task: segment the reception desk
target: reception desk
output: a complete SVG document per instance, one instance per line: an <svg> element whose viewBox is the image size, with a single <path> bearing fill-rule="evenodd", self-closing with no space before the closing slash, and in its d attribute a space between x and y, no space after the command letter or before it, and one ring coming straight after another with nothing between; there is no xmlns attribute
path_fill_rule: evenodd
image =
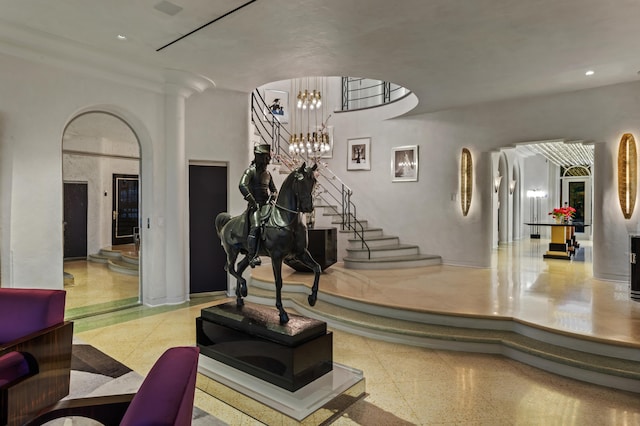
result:
<svg viewBox="0 0 640 426"><path fill-rule="evenodd" d="M549 244L549 249L543 256L543 258L570 260L571 258L579 247L579 243L576 241L575 232L575 227L580 226L587 227L584 223L568 223L526 223L526 225L538 227L540 226L551 227L551 240Z"/></svg>

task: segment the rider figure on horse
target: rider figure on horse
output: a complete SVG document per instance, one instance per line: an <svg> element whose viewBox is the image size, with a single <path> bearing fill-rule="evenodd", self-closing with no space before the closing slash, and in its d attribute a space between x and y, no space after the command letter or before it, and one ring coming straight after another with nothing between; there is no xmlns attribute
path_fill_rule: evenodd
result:
<svg viewBox="0 0 640 426"><path fill-rule="evenodd" d="M240 179L239 188L244 198L248 203L248 214L250 225L248 236L248 255L249 263L252 268L260 264L260 260L257 256L258 248L258 243L260 236L260 211L262 206L266 204L272 199L276 198L277 190L267 166L271 160L271 147L267 144L259 144L254 147L254 160L251 164L245 171Z"/></svg>

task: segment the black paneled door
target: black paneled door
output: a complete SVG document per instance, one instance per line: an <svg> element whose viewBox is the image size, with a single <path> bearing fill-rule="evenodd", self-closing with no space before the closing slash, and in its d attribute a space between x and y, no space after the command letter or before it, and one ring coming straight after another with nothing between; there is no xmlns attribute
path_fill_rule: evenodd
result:
<svg viewBox="0 0 640 426"><path fill-rule="evenodd" d="M87 226L88 196L87 183L69 183L65 182L63 186L64 209L63 216L64 226L63 230L64 234L64 259L86 259L87 255Z"/></svg>
<svg viewBox="0 0 640 426"><path fill-rule="evenodd" d="M227 201L227 170L226 166L202 165L189 165L189 204L190 278L190 294L219 291L227 291L227 274L224 268L226 261L226 254L216 233L214 221L216 216L220 213L228 210Z"/></svg>

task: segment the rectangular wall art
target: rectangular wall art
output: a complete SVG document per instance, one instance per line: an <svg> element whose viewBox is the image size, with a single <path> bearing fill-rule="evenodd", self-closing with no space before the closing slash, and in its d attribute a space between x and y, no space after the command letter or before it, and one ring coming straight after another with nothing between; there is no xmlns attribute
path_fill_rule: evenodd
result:
<svg viewBox="0 0 640 426"><path fill-rule="evenodd" d="M371 166L370 159L370 138L359 138L357 139L349 139L348 142L347 165L347 170L370 170Z"/></svg>
<svg viewBox="0 0 640 426"><path fill-rule="evenodd" d="M391 159L391 168L392 180L393 182L414 181L418 180L418 145L413 145L411 146L405 146L392 148Z"/></svg>
<svg viewBox="0 0 640 426"><path fill-rule="evenodd" d="M264 94L264 99L267 106L263 111L264 117L264 121L271 121L273 117L281 123L288 123L289 119L289 103L288 92L284 91L265 89Z"/></svg>

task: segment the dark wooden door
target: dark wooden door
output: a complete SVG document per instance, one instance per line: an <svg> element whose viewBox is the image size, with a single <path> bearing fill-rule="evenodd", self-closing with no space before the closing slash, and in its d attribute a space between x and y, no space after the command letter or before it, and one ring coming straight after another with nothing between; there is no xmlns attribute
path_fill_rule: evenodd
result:
<svg viewBox="0 0 640 426"><path fill-rule="evenodd" d="M216 233L214 220L219 213L227 210L227 168L223 166L217 166L189 165L189 201L190 275L190 294L218 291L227 291L227 274L224 268L226 261L226 254Z"/></svg>
<svg viewBox="0 0 640 426"><path fill-rule="evenodd" d="M133 243L134 239L134 228L138 227L138 209L138 175L133 175L113 174L113 199L112 222L112 245L116 245Z"/></svg>
<svg viewBox="0 0 640 426"><path fill-rule="evenodd" d="M87 255L87 226L88 196L87 183L67 183L66 181L63 185L63 196L64 202L63 223L64 259L75 259L79 258L86 259Z"/></svg>

